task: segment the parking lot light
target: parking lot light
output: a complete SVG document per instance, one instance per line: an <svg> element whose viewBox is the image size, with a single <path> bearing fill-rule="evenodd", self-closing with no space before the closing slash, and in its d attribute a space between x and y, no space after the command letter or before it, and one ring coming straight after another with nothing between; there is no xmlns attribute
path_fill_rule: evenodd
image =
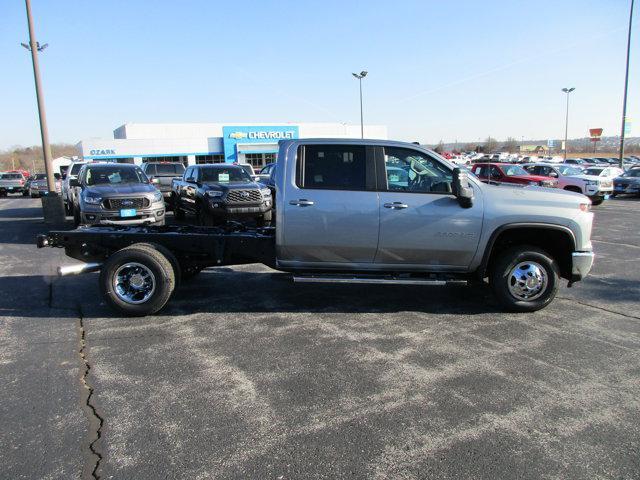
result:
<svg viewBox="0 0 640 480"><path fill-rule="evenodd" d="M620 140L619 157L619 167L624 169L624 149L626 125L627 95L628 89L629 67L630 51L631 41L632 23L634 4L634 0L631 0L629 19L627 44L626 61L625 82L623 100L622 123Z"/></svg>
<svg viewBox="0 0 640 480"><path fill-rule="evenodd" d="M362 88L362 79L367 76L368 72L363 70L359 74L357 73L352 73L352 74L355 78L359 80L360 103L361 125L361 138L364 138L363 123L363 111Z"/></svg>
<svg viewBox="0 0 640 480"><path fill-rule="evenodd" d="M29 45L22 43L22 46L31 52L37 102L40 125L43 152L48 190L47 195L42 197L42 202L44 214L44 219L46 223L64 223L65 217L62 199L57 193L52 163L44 101L39 68L38 53L44 50L49 44L40 45L36 40L34 24L31 12L30 0L25 0L28 24L29 36Z"/></svg>
<svg viewBox="0 0 640 480"><path fill-rule="evenodd" d="M564 153L564 162L567 158L567 150L568 130L569 108L569 94L575 90L574 86L569 88L563 88L562 90L566 95L566 109L565 130Z"/></svg>

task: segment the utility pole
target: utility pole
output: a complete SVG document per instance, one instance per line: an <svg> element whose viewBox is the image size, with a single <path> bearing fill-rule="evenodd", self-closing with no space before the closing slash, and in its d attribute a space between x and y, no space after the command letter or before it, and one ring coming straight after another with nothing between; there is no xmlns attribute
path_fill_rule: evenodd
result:
<svg viewBox="0 0 640 480"><path fill-rule="evenodd" d="M366 71L361 71L360 74L355 73L351 73L355 78L359 80L360 105L361 127L361 136L362 140L364 138L363 115L363 110L362 87L362 79L367 76L368 72Z"/></svg>
<svg viewBox="0 0 640 480"><path fill-rule="evenodd" d="M566 109L565 130L564 153L564 160L566 163L567 156L567 152L568 130L569 108L569 94L576 89L572 87L570 88L563 88L562 90L566 95Z"/></svg>
<svg viewBox="0 0 640 480"><path fill-rule="evenodd" d="M48 193L42 199L45 223L63 223L65 220L65 216L61 198L57 194L52 166L52 162L45 108L40 75L38 57L38 53L45 49L49 45L47 44L41 46L36 40L34 25L31 10L30 0L25 0L27 14L29 34L29 45L21 44L31 52L40 126L44 161L47 178Z"/></svg>
<svg viewBox="0 0 640 480"><path fill-rule="evenodd" d="M633 12L634 0L631 0L629 19L627 49L626 64L625 81L623 101L622 122L620 141L619 160L619 164L620 168L624 169L624 146L625 138L626 118L627 102L628 82L629 74L630 52Z"/></svg>

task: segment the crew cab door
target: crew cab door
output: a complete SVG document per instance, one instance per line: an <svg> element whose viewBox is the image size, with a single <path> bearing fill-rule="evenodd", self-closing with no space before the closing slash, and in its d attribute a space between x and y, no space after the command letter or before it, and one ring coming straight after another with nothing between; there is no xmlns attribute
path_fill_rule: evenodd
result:
<svg viewBox="0 0 640 480"><path fill-rule="evenodd" d="M435 271L457 269L463 270L469 266L476 252L481 232L483 217L482 195L479 188L475 188L474 202L472 208L462 208L451 190L452 172L449 167L425 153L408 148L380 147L376 150L378 178L378 188L380 192L380 232L378 249L374 263L388 266L401 265L405 268Z"/></svg>
<svg viewBox="0 0 640 480"><path fill-rule="evenodd" d="M278 165L278 173L286 175L284 182L284 196L278 208L284 208L284 214L278 217L278 229L282 229L282 239L278 247L278 262L281 266L355 269L360 264L372 264L377 248L379 226L378 197L375 187L373 148L362 145L345 143L346 144L303 144L298 147L296 158L289 161L284 172Z"/></svg>

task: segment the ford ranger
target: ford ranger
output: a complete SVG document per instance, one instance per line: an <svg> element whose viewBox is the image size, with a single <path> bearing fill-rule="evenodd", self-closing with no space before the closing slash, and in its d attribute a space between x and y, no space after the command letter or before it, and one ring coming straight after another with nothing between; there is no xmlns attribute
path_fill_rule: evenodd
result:
<svg viewBox="0 0 640 480"><path fill-rule="evenodd" d="M210 266L261 263L291 274L295 282L327 282L402 285L440 285L488 281L499 303L509 311L531 312L548 306L556 295L562 278L568 280L570 285L589 274L594 258L590 237L593 218L588 197L572 192L535 186L496 186L484 183L429 150L417 145L390 141L331 139L281 140L275 174L277 226L255 229L235 223L212 228L178 226L154 227L86 227L71 231L54 231L37 236L38 247L63 247L67 255L85 263L59 268L60 275L100 271L99 284L106 301L118 311L128 315L147 315L158 311L166 304L180 280Z"/></svg>
<svg viewBox="0 0 640 480"><path fill-rule="evenodd" d="M81 168L76 179L71 179L69 185L72 191L73 204L72 209L75 224L137 225L152 224L159 226L165 224L165 204L161 192L153 186L138 166L129 164L105 163L90 163Z"/></svg>

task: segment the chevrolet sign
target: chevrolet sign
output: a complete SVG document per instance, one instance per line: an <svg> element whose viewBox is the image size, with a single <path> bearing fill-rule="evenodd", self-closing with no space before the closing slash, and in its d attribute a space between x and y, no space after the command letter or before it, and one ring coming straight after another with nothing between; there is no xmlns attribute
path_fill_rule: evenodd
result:
<svg viewBox="0 0 640 480"><path fill-rule="evenodd" d="M278 140L285 139L294 139L294 131L258 131L256 132L248 132L248 139L274 139Z"/></svg>

